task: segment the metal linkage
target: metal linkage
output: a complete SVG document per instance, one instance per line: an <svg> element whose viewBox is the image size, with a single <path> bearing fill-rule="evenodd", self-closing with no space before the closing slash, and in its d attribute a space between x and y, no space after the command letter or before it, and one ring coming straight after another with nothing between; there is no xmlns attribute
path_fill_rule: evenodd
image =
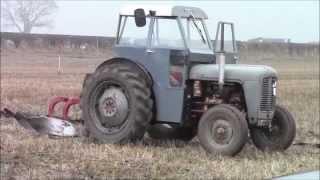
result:
<svg viewBox="0 0 320 180"><path fill-rule="evenodd" d="M55 106L60 103L62 102L64 103L62 115L62 119L64 120L68 120L69 118L68 116L70 107L72 106L80 103L80 98L78 97L67 97L57 96L50 100L49 99L48 112L47 116L50 117L52 117L54 112L55 112Z"/></svg>

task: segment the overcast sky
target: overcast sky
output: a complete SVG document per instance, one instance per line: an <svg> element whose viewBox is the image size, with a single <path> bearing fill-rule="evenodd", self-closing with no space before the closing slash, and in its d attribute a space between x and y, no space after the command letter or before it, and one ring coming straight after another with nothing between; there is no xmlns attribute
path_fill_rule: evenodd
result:
<svg viewBox="0 0 320 180"><path fill-rule="evenodd" d="M282 38L289 38L294 42L304 42L319 41L319 1L260 1L256 2L250 1L228 1L226 2L218 1L156 1L152 2L148 1L57 1L59 8L55 16L55 20L54 27L50 29L42 29L34 30L34 32L41 33L73 34L82 35L114 36L116 30L119 10L126 5L135 4L151 4L155 6L160 5L182 5L199 7L206 11L209 17L207 24L212 38L216 30L216 23L221 20L226 21L230 21L235 22L236 38L240 40L245 40L257 37Z"/></svg>

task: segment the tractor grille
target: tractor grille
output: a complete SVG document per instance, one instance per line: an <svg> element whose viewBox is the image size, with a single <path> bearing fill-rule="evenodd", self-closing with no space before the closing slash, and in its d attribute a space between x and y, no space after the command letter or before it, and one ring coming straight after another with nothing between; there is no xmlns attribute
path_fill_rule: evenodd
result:
<svg viewBox="0 0 320 180"><path fill-rule="evenodd" d="M275 83L276 79L275 77L267 77L263 79L262 86L262 95L260 101L260 110L263 111L272 111L275 103L275 96L273 94L273 84Z"/></svg>

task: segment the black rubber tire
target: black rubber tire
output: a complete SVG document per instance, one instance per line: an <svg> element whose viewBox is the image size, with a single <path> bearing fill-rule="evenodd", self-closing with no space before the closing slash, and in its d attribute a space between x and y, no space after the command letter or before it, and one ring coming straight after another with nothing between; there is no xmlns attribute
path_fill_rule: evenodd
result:
<svg viewBox="0 0 320 180"><path fill-rule="evenodd" d="M114 67L118 67L123 65L124 63L127 68L134 69L134 70L139 77L139 79L144 81L147 85L149 87L153 86L152 85L152 81L149 78L148 74L142 70L139 66L131 62L128 62L121 60L117 61L113 61L106 63L103 64L99 66L95 69L96 73L98 71L102 71L107 68L112 69Z"/></svg>
<svg viewBox="0 0 320 180"><path fill-rule="evenodd" d="M151 125L147 130L149 136L154 139L165 140L175 140L190 141L197 135L196 128L182 127L178 127L173 125L163 124L153 124L155 125Z"/></svg>
<svg viewBox="0 0 320 180"><path fill-rule="evenodd" d="M96 71L92 74L86 77L83 89L81 94L81 98L80 102L82 111L82 115L86 129L89 131L91 137L103 143L119 143L134 142L143 138L143 137L152 117L152 106L153 102L151 98L151 91L143 77L135 68L125 63L115 63L100 69ZM91 102L91 98L94 91L100 83L110 81L116 82L122 85L127 94L129 103L129 108L130 110L123 126L119 132L111 134L105 133L99 129L92 119L97 118L90 113L95 108L90 106Z"/></svg>
<svg viewBox="0 0 320 180"><path fill-rule="evenodd" d="M92 74L93 73L86 73L82 84L82 89L86 86L88 85L86 84L92 80L88 80L91 78ZM86 137L90 137L90 133L88 129L86 129L88 128L84 126L84 122L83 120L84 118L82 114L81 116L81 120L82 120L81 122L84 127L83 130L83 135ZM83 91L81 91L80 95L80 99L82 99L83 93ZM81 104L80 102L80 109L82 109ZM82 111L81 113L83 114Z"/></svg>
<svg viewBox="0 0 320 180"><path fill-rule="evenodd" d="M276 123L280 126L279 131L280 129L280 135L276 136L276 139L270 139L270 134L268 134L269 128L261 128L255 127L251 128L251 137L254 144L257 148L263 151L267 150L272 151L283 151L287 149L292 144L296 134L296 127L294 119L290 112L285 108L281 106L277 105L275 107L275 112L274 117L272 121L274 121L271 123L275 123L275 121L277 121Z"/></svg>
<svg viewBox="0 0 320 180"><path fill-rule="evenodd" d="M248 137L248 131L249 133L247 121L238 109L230 105L225 104L221 104L213 107L203 114L200 120L198 127L198 138L202 146L208 153L225 155L228 156L233 156L240 152L244 146L247 141ZM230 140L228 144L218 144L213 138L211 131L212 131L211 126L213 122L218 120L224 120L229 122L232 127L232 135Z"/></svg>

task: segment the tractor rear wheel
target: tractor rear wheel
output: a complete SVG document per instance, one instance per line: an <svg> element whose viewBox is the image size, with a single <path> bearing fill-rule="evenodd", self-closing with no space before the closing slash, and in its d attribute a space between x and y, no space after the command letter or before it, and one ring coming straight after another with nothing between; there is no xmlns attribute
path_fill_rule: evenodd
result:
<svg viewBox="0 0 320 180"><path fill-rule="evenodd" d="M255 127L251 129L251 134L252 140L254 144L257 148L261 150L282 151L288 148L292 143L295 137L296 132L296 128L294 119L291 114L288 110L281 106L277 105L275 108L275 113L271 123L272 123L272 127L271 128L265 127L267 128L261 128Z"/></svg>
<svg viewBox="0 0 320 180"><path fill-rule="evenodd" d="M248 125L246 120L238 109L230 105L225 104L221 104L211 108L206 112L202 116L199 123L198 128L198 138L200 143L207 152L215 154L220 154L225 155L232 156L240 152L247 141L248 135Z"/></svg>
<svg viewBox="0 0 320 180"><path fill-rule="evenodd" d="M115 63L117 64L112 64L96 71L86 79L81 95L81 106L84 123L91 136L101 142L106 143L121 143L130 142L142 139L152 116L152 103L150 87L149 88L139 71L126 63Z"/></svg>
<svg viewBox="0 0 320 180"><path fill-rule="evenodd" d="M186 127L179 127L174 125L164 124L154 124L149 127L147 131L150 137L154 139L165 140L176 140L174 139L185 141L191 141L196 135L196 128Z"/></svg>

